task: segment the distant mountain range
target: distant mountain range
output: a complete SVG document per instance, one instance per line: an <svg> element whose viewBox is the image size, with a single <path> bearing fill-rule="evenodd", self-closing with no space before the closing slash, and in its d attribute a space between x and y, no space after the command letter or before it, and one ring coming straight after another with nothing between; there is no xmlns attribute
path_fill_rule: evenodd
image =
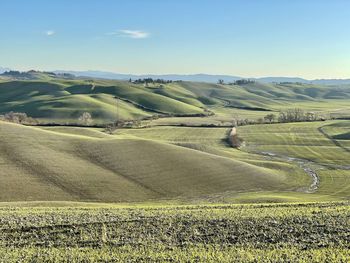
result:
<svg viewBox="0 0 350 263"><path fill-rule="evenodd" d="M156 79L173 80L193 81L215 83L220 79L224 80L224 82L232 82L241 79L248 79L243 77L230 75L223 75L201 74L190 74L186 75L176 74L165 74L161 75L151 74L144 74L140 75L132 74L123 74L110 72L100 71L70 71L58 70L54 73L66 73L81 77L89 77L96 78L113 79L122 80L150 78ZM310 83L328 85L335 85L350 84L350 79L321 79L309 80L301 78L295 77L263 77L261 78L248 78L250 79L266 83L279 82L289 82Z"/></svg>
<svg viewBox="0 0 350 263"><path fill-rule="evenodd" d="M288 82L309 83L327 85L337 85L350 84L350 79L321 79L309 80L301 78L295 77L273 77L251 78L247 78L238 76L228 75L197 74L189 74L185 75L181 74L144 74L140 75L134 74L125 74L109 72L101 71L79 71L59 70L55 70L54 73L59 74L70 74L74 75L78 77L84 77L104 79L128 80L131 79L133 80L138 79L148 78L169 80L178 81L176 80L191 81L202 82L217 83L220 78L226 83L233 82L240 79L248 79L255 80L260 82L269 83L278 82L276 83L284 82ZM0 74L10 70L10 68L0 67Z"/></svg>
<svg viewBox="0 0 350 263"><path fill-rule="evenodd" d="M232 82L241 79L245 79L244 77L229 75L223 75L201 74L190 74L186 75L178 74L165 74L161 75L151 74L144 74L140 75L132 74L124 74L108 72L100 71L69 71L59 70L53 72L58 73L67 73L82 77L88 77L109 79L128 80L131 78L132 80L137 79L149 78L158 79L170 80L177 81L175 80L191 81L206 82L213 83L217 83L219 79L223 79L225 83ZM280 77L265 77L261 78L248 78L254 80L268 83L275 82L294 82L309 83L312 81L300 78Z"/></svg>
<svg viewBox="0 0 350 263"><path fill-rule="evenodd" d="M221 75L199 74L190 74L186 75L178 74L164 74L160 75L154 74L144 74L140 75L132 74L123 74L110 72L98 71L70 71L58 70L53 73L67 73L82 77L83 76L87 77L100 78L109 79L126 80L133 79L131 80L147 78L160 79L178 81L176 80L191 81L207 82L216 83L219 79L223 79L226 82L236 81L234 80L242 79L242 77L237 76Z"/></svg>

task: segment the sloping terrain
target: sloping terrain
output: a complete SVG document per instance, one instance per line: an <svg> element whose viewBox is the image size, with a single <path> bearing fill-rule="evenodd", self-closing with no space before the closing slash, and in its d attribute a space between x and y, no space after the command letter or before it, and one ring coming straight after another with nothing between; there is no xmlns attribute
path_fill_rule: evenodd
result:
<svg viewBox="0 0 350 263"><path fill-rule="evenodd" d="M298 180L284 172L251 164L240 160L154 140L142 139L127 135L108 135L95 130L74 128L41 129L0 122L0 181L0 201L27 201L31 200L64 201L117 201L121 202L136 201L144 201L158 199L183 199L202 198L209 195L227 192L233 193L250 191L289 190L294 190L308 183L309 178Z"/></svg>
<svg viewBox="0 0 350 263"><path fill-rule="evenodd" d="M245 151L249 152L253 152L264 155L269 159L282 159L288 162L294 162L299 163L302 168L309 172L313 172L319 177L319 186L315 193L323 195L327 199L335 197L348 200L350 197L349 193L350 183L350 145L347 140L337 138L337 134L349 129L350 125L350 121L330 121L326 122L298 123L244 126L239 129L241 136L245 139L246 143Z"/></svg>
<svg viewBox="0 0 350 263"><path fill-rule="evenodd" d="M346 103L350 98L350 86L325 86L309 84L293 83L278 84L250 83L238 85L224 85L205 83L179 81L165 84L151 83L147 85L115 80L83 79L68 78L42 73L36 73L35 78L30 80L6 79L0 80L0 115L10 111L24 112L33 117L40 119L44 122L69 123L76 123L79 116L85 111L90 112L96 124L110 122L116 119L116 98L119 98L119 117L125 120L140 119L154 115L180 116L205 115L207 109L215 113L228 112L232 109L241 109L247 111L242 113L245 116L260 116L259 112L276 111L286 108L300 107L309 110L329 113L334 112L341 116L347 116L350 110Z"/></svg>

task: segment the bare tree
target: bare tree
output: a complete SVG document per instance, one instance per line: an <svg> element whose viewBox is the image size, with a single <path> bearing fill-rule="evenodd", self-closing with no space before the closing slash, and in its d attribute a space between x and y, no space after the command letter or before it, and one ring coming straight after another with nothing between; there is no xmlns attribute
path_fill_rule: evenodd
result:
<svg viewBox="0 0 350 263"><path fill-rule="evenodd" d="M238 114L237 113L233 113L232 116L232 126L235 127L239 126L240 122L240 118Z"/></svg>
<svg viewBox="0 0 350 263"><path fill-rule="evenodd" d="M90 113L88 112L84 112L79 118L78 120L84 125L87 126L90 124L91 124L92 120L92 117Z"/></svg>
<svg viewBox="0 0 350 263"><path fill-rule="evenodd" d="M273 114L269 114L265 116L264 119L265 121L269 121L269 123L271 123L275 120L276 116Z"/></svg>
<svg viewBox="0 0 350 263"><path fill-rule="evenodd" d="M105 128L105 129L104 131L109 134L113 134L116 130L117 129L116 125L112 124L108 124Z"/></svg>
<svg viewBox="0 0 350 263"><path fill-rule="evenodd" d="M305 119L308 121L316 121L317 119L317 115L313 112L307 112L305 116Z"/></svg>
<svg viewBox="0 0 350 263"><path fill-rule="evenodd" d="M290 122L299 122L304 120L305 119L305 115L303 110L298 108L294 108L296 109L291 109L287 110L287 115L289 123Z"/></svg>
<svg viewBox="0 0 350 263"><path fill-rule="evenodd" d="M304 116L306 116L303 110L298 108L294 108L296 109L287 109L286 111L282 112L280 112L279 119L278 117L279 122L298 122L303 121L307 118Z"/></svg>
<svg viewBox="0 0 350 263"><path fill-rule="evenodd" d="M279 113L278 122L279 122L283 123L288 121L287 118L287 116L285 112L281 112Z"/></svg>
<svg viewBox="0 0 350 263"><path fill-rule="evenodd" d="M0 115L0 120L20 124L33 125L37 125L38 123L39 122L35 119L31 117L30 117L25 113L20 112L16 112L10 111L12 112L7 113L4 115Z"/></svg>
<svg viewBox="0 0 350 263"><path fill-rule="evenodd" d="M5 120L10 122L17 123L23 123L28 117L26 113L15 112L11 111L11 112L5 114Z"/></svg>
<svg viewBox="0 0 350 263"><path fill-rule="evenodd" d="M258 124L263 124L264 123L264 119L262 118L258 118L257 121Z"/></svg>

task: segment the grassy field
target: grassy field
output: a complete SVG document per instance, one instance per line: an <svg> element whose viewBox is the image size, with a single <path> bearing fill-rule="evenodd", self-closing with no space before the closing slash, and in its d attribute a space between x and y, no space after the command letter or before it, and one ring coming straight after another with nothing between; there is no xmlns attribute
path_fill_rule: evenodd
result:
<svg viewBox="0 0 350 263"><path fill-rule="evenodd" d="M349 222L350 211L348 203L321 203L273 205L222 205L200 206L128 206L104 205L97 206L81 204L77 207L68 206L54 209L51 204L35 204L44 206L32 207L27 203L25 208L18 203L16 207L0 207L1 232L0 237L0 254L4 262L34 262L38 261L53 262L61 261L69 262L221 262L256 262L346 262L350 259Z"/></svg>
<svg viewBox="0 0 350 263"><path fill-rule="evenodd" d="M257 119L269 114L296 107L328 117L350 117L350 90L348 86L330 87L308 84L270 84L224 85L190 82L142 85L121 81L54 78L42 73L37 79L24 81L7 79L0 81L0 115L10 111L24 112L42 122L68 124L76 123L79 115L86 111L91 113L95 124L104 125L117 117L115 96L119 98L119 116L124 120L149 118L153 116L153 120L143 120L144 128L118 129L110 135L101 128L60 126L46 127L31 127L0 121L0 254L2 262L58 262L232 262L232 258L240 262L350 262L349 228L350 168L350 121L344 120L238 126L238 135L244 142L240 149L232 148L227 139L234 119Z"/></svg>
<svg viewBox="0 0 350 263"><path fill-rule="evenodd" d="M0 122L1 160L1 201L20 201L27 200L125 202L163 201L180 202L292 202L323 200L321 201L349 199L348 193L350 169L348 164L349 154L343 140L332 139L333 133L340 133L347 129L349 121L331 121L325 122L260 125L254 125L239 127L238 132L245 142L245 146L239 150L231 148L227 142L228 128L180 127L156 127L141 129L121 129L111 136L98 129L66 127L35 128ZM315 179L309 175L312 171L317 175L317 189L309 189ZM329 131L329 136L321 132Z"/></svg>
<svg viewBox="0 0 350 263"><path fill-rule="evenodd" d="M49 128L43 129L7 123L0 123L0 150L1 166L0 175L2 181L0 195L1 201L43 200L60 201L87 201L118 202L158 200L203 200L224 193L232 195L242 192L253 191L288 190L292 191L308 185L310 179L301 172L291 175L287 172L292 170L292 166L275 163L284 169L273 169L273 164L264 166L250 163L241 158L230 158L240 153L221 142L226 133L226 129L210 130L202 129L202 140L206 141L205 136L212 136L213 146L203 144L203 147L208 147L209 151L199 151L195 145L196 141L192 141L193 145L176 145L160 140L142 139L130 134L107 135L96 129L82 128ZM215 133L210 135L207 131ZM152 131L148 129L144 132Z"/></svg>
<svg viewBox="0 0 350 263"><path fill-rule="evenodd" d="M102 125L113 121L117 118L115 97L119 97L119 117L124 120L143 119L152 116L179 116L207 115L205 108L216 114L210 118L160 119L153 124L217 124L223 125L231 123L233 118L250 119L255 120L264 116L269 113L277 113L281 110L293 108L297 105L304 110L316 112L324 117L350 117L350 108L348 102L350 98L350 88L346 86L326 86L307 84L274 84L252 83L241 85L223 85L194 82L176 82L165 84L136 84L125 81L80 79L64 79L41 73L35 73L33 80L0 79L0 115L10 111L24 112L42 122L69 123L76 123L79 116L86 111L91 112L95 124Z"/></svg>
<svg viewBox="0 0 350 263"><path fill-rule="evenodd" d="M297 180L298 176L307 176L306 170L315 171L318 177L319 183L318 189L312 193L306 194L298 192L281 193L271 192L249 193L249 198L245 193L233 198L228 197L224 199L233 201L237 200L244 201L246 197L251 202L260 200L270 201L275 200L283 201L287 200L291 201L312 200L329 200L349 198L349 183L350 169L349 164L350 152L336 143L338 142L346 147L348 140L335 140L322 133L322 129L329 130L342 134L349 128L349 121L331 121L324 122L256 125L243 126L238 128L238 134L245 140L245 146L238 151L227 147L226 138L228 129L222 128L200 128L178 127L157 127L146 129L120 130L118 134L131 135L152 140L156 140L186 147L213 154L224 156L262 167L285 172Z"/></svg>
<svg viewBox="0 0 350 263"><path fill-rule="evenodd" d="M320 186L317 192L325 195L341 197L347 199L349 198L349 180L350 176L349 163L350 152L346 149L345 144L342 148L342 140L338 140L333 138L324 131L328 131L334 127L349 127L349 121L334 121L332 122L327 122L305 123L265 125L246 127L241 127L240 132L242 136L246 141L246 150L254 152L266 152L274 154L283 158L289 157L302 159L309 163L309 166L313 166L320 178ZM264 140L260 140L263 136Z"/></svg>

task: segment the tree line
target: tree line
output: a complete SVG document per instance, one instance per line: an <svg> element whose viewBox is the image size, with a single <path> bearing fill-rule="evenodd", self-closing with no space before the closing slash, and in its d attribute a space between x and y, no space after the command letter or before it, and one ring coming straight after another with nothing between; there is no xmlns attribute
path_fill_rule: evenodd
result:
<svg viewBox="0 0 350 263"><path fill-rule="evenodd" d="M132 80L130 77L129 82L131 82L135 84L152 84L150 83L155 84L153 83L162 84L166 84L171 83L174 81L170 80L159 79L147 78Z"/></svg>
<svg viewBox="0 0 350 263"><path fill-rule="evenodd" d="M242 85L251 84L255 83L255 80L247 79L239 79L241 80L237 80L232 82L226 83L229 85ZM225 84L225 81L223 79L219 79L217 83L223 85Z"/></svg>
<svg viewBox="0 0 350 263"><path fill-rule="evenodd" d="M26 113L18 112L14 112L12 111L0 116L0 120L3 121L15 123L19 124L32 125L37 125L38 123L39 122L35 119L31 117L29 117Z"/></svg>
<svg viewBox="0 0 350 263"><path fill-rule="evenodd" d="M294 122L315 121L323 121L327 119L322 115L319 115L318 113L307 111L305 111L299 108L295 108L293 109L288 109L284 111L280 111L278 116L275 116L277 115L271 113L264 116L262 121L264 122L271 123L276 121L280 123Z"/></svg>

